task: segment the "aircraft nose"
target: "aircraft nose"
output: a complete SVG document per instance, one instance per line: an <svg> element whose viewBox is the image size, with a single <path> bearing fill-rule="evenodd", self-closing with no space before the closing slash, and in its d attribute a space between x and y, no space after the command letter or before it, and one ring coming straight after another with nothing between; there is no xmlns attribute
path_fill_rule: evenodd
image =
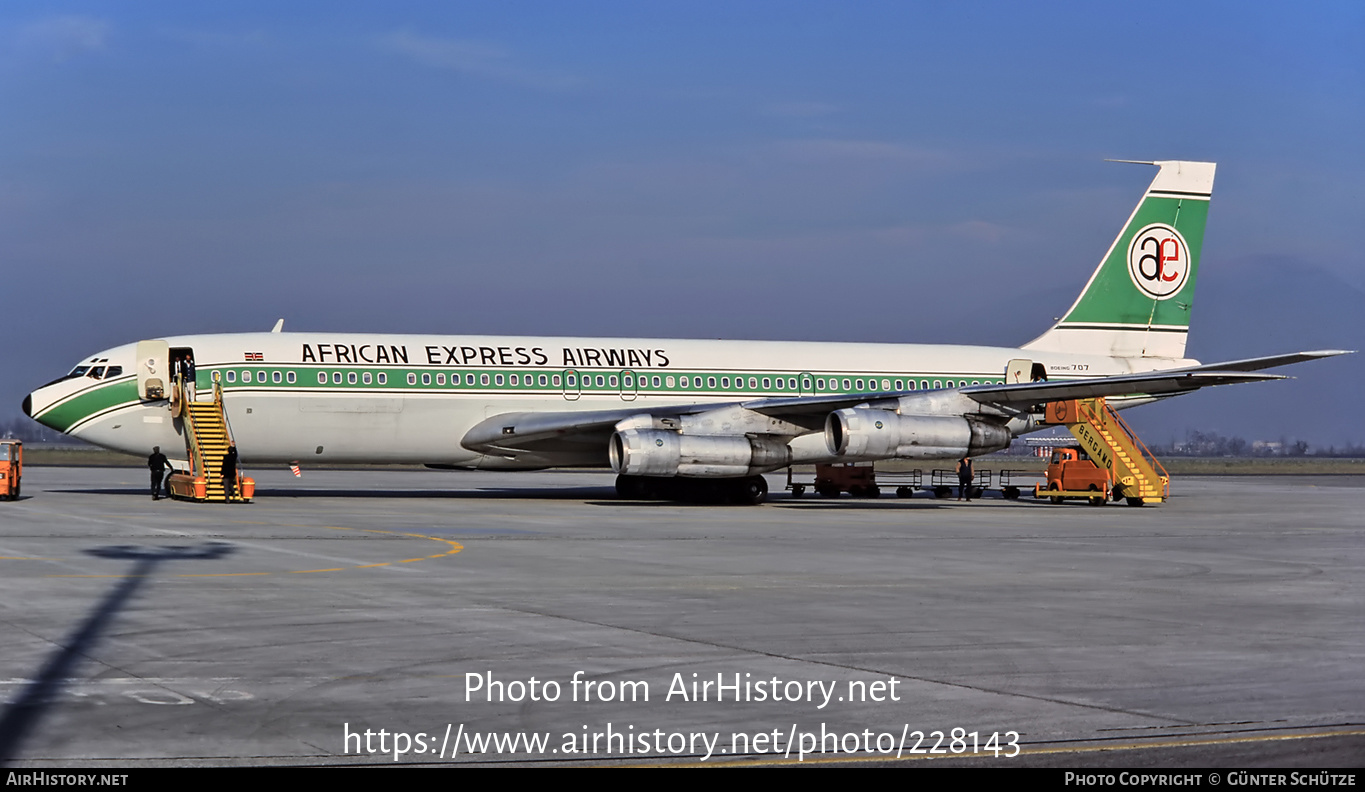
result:
<svg viewBox="0 0 1365 792"><path fill-rule="evenodd" d="M21 405L23 413L28 417L32 417L32 399L31 394L25 396Z"/></svg>

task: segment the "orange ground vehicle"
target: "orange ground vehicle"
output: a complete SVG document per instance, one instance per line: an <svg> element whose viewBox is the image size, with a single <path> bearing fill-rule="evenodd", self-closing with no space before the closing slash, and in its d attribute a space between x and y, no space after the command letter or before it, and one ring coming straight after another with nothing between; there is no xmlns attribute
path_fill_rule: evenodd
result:
<svg viewBox="0 0 1365 792"><path fill-rule="evenodd" d="M1099 466L1077 448L1059 448L1054 450L1047 471L1047 485L1040 484L1035 486L1035 498L1049 497L1055 505L1062 503L1064 499L1087 499L1092 506L1103 506L1110 496L1112 486L1109 471Z"/></svg>
<svg viewBox="0 0 1365 792"><path fill-rule="evenodd" d="M15 500L19 497L22 474L22 442L17 440L0 440L0 498Z"/></svg>
<svg viewBox="0 0 1365 792"><path fill-rule="evenodd" d="M839 497L842 492L847 491L854 497L864 497L875 498L880 495L880 490L875 481L874 467L869 464L816 464L815 491L825 497Z"/></svg>
<svg viewBox="0 0 1365 792"><path fill-rule="evenodd" d="M795 480L792 468L788 466L786 488L791 491L793 498L800 498L809 488L825 497L838 497L847 490L853 497L879 497L881 489L877 486L874 468L870 463L841 463L835 464L817 463L815 467L815 475L813 483L799 483Z"/></svg>

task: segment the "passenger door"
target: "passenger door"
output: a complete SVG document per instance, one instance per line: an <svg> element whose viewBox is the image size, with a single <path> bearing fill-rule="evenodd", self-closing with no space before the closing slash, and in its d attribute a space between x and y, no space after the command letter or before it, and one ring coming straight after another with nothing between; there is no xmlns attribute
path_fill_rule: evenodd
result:
<svg viewBox="0 0 1365 792"><path fill-rule="evenodd" d="M139 398L143 400L159 400L168 398L170 385L169 368L169 344L163 340L147 340L138 342L136 348L136 362Z"/></svg>

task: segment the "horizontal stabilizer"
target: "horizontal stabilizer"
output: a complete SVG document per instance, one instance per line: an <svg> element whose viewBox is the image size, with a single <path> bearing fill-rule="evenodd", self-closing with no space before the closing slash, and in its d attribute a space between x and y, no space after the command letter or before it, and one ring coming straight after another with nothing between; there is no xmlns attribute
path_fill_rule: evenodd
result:
<svg viewBox="0 0 1365 792"><path fill-rule="evenodd" d="M1353 350L1318 350L1295 353L1246 359L1213 364L1202 365L1188 370L1217 371L1253 371L1347 354L1352 354Z"/></svg>
<svg viewBox="0 0 1365 792"><path fill-rule="evenodd" d="M1264 374L1249 372L1218 372L1188 371L1181 373L1172 371L1081 380L994 385L970 386L960 389L962 394L979 402L1000 405L1023 405L1084 398L1127 396L1132 395L1160 396L1181 394L1208 386L1285 379L1283 375Z"/></svg>
<svg viewBox="0 0 1365 792"><path fill-rule="evenodd" d="M1091 379L994 385L969 386L961 389L961 393L979 402L1005 406L1074 399L1136 395L1160 396L1181 394L1209 386L1284 379L1283 375L1256 373L1264 369L1349 353L1345 350L1320 350L1216 363L1183 368Z"/></svg>

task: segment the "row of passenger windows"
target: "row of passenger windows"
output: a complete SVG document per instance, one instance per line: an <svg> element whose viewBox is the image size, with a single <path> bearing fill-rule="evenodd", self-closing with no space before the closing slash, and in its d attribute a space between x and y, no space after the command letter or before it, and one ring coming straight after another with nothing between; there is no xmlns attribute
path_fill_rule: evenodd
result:
<svg viewBox="0 0 1365 792"><path fill-rule="evenodd" d="M249 384L255 382L263 384L270 382L274 384L280 384L285 381L289 384L296 384L297 378L295 371L282 372L278 371L269 372L265 371L255 371L253 377L253 370L243 369L240 373L241 382ZM223 378L227 383L232 384L238 381L239 371L230 369L223 374ZM214 370L213 375L214 381L219 381L220 372ZM320 373L320 382L326 382L325 374Z"/></svg>
<svg viewBox="0 0 1365 792"><path fill-rule="evenodd" d="M461 386L603 388L703 389L746 390L765 390L812 392L812 381L806 378L799 386L798 378L770 377L744 377L688 375L578 374L536 374L438 373L422 372L419 377L422 386ZM813 390L830 393L930 389L930 380L875 378L834 378L816 377ZM227 369L224 375L226 383L250 383L296 384L296 372L269 371L246 369ZM317 371L317 384L387 385L387 372ZM968 380L932 380L932 388L968 386ZM407 385L414 386L420 381L417 372L407 372ZM979 385L981 380L972 380L970 384Z"/></svg>

